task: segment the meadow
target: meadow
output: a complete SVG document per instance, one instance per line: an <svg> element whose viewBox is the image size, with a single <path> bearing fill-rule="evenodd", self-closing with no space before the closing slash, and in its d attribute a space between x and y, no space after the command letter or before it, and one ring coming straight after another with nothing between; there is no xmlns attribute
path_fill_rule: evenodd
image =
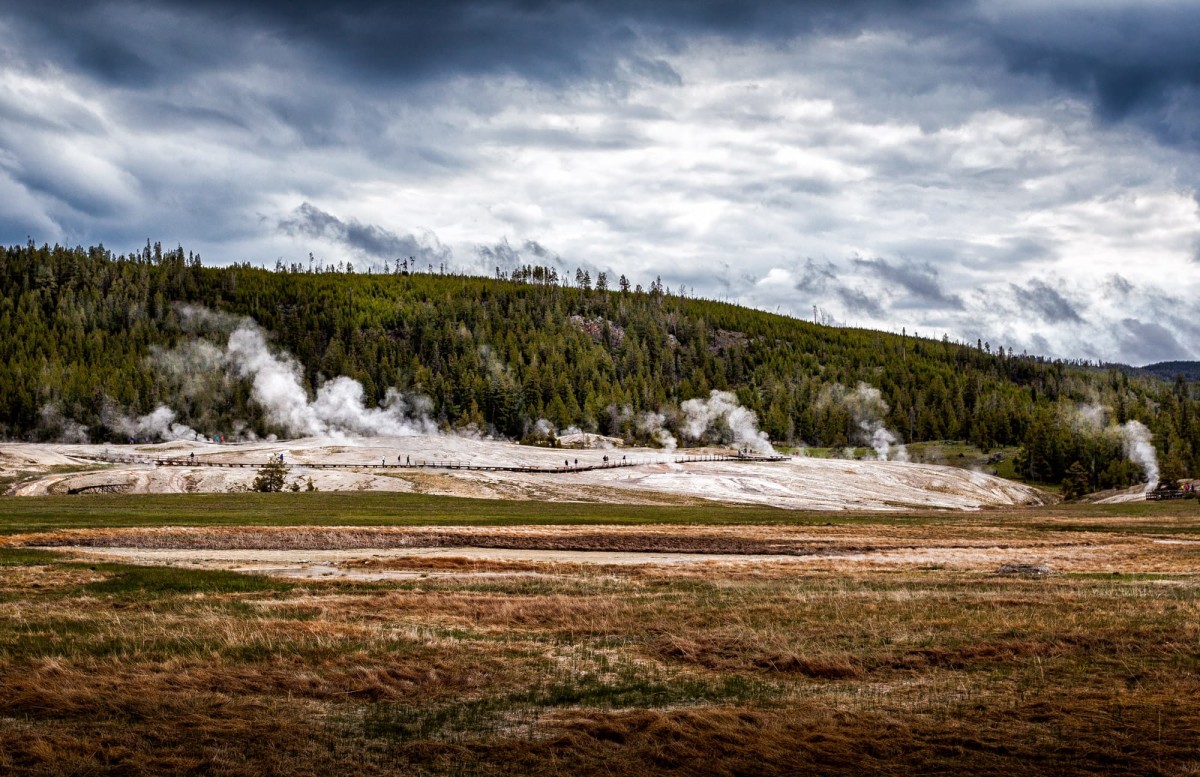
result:
<svg viewBox="0 0 1200 777"><path fill-rule="evenodd" d="M104 496L0 499L0 772L18 774L581 774L1010 773L1196 775L1200 768L1200 511L1195 502L924 513L805 513L749 508L500 502L409 495L320 493L287 495ZM541 526L560 534L625 526L620 532L796 533L882 547L1002 547L1015 558L1060 557L1045 570L1008 571L948 555L946 563L834 555L807 563L597 564L416 556L361 561L407 575L396 579L293 579L206 568L113 563L40 546L57 537L163 525L254 533L254 527L451 527L468 534Z"/></svg>

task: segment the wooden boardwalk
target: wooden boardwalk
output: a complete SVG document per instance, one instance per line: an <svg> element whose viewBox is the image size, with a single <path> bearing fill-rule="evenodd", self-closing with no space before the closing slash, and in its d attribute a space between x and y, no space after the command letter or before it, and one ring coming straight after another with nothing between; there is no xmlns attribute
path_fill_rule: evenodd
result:
<svg viewBox="0 0 1200 777"><path fill-rule="evenodd" d="M379 463L336 463L284 462L289 469L377 470L419 470L424 469L547 474L570 474L597 470L666 464L686 464L708 462L774 462L787 461L790 457L778 455L770 456L750 454L710 454L706 455L682 455L666 457L643 457L596 463L566 464L562 466L502 465L487 465L447 460L423 460L415 462ZM185 456L165 458L101 455L89 457L107 463L135 464L149 466L178 467L261 468L265 462L219 461Z"/></svg>
<svg viewBox="0 0 1200 777"><path fill-rule="evenodd" d="M114 494L125 493L131 488L131 484L127 483L107 483L69 488L67 494L72 495L87 493L97 493Z"/></svg>

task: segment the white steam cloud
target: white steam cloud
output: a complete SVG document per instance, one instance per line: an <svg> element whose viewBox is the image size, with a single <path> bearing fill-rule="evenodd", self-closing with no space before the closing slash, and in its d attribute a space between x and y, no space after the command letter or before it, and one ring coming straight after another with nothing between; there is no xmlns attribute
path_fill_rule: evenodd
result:
<svg viewBox="0 0 1200 777"><path fill-rule="evenodd" d="M1074 430L1086 434L1111 434L1120 436L1125 457L1143 469L1147 479L1146 492L1152 491L1158 484L1160 473L1156 451L1152 443L1153 435L1145 425L1134 419L1120 425L1109 422L1110 409L1095 403L1086 405L1079 405L1069 412L1069 420Z"/></svg>
<svg viewBox="0 0 1200 777"><path fill-rule="evenodd" d="M825 387L818 401L820 405L836 405L842 407L850 414L859 430L859 441L871 447L880 461L889 461L909 462L907 449L896 434L885 425L883 420L890 408L879 390L861 381L853 391L838 383Z"/></svg>
<svg viewBox="0 0 1200 777"><path fill-rule="evenodd" d="M62 413L58 405L54 403L49 403L40 407L39 414L42 428L57 440L67 443L87 443L89 440L87 427L75 421Z"/></svg>
<svg viewBox="0 0 1200 777"><path fill-rule="evenodd" d="M678 446L677 438L665 427L667 419L665 414L656 412L645 412L638 415L636 423L639 431L649 435L664 449L668 451L674 451Z"/></svg>
<svg viewBox="0 0 1200 777"><path fill-rule="evenodd" d="M207 339L191 339L172 349L152 348L148 361L179 399L186 400L201 419L211 419L238 379L250 381L252 398L263 410L269 423L289 436L405 436L437 434L437 424L431 419L432 403L427 397L404 394L391 387L378 407L367 407L362 384L344 375L322 383L311 401L303 385L301 366L287 352L273 353L263 331L253 320L194 306L179 306L175 310L183 331L196 335L229 335L224 349ZM106 427L137 440L202 440L205 436L177 420L176 411L163 404L144 416L131 416L114 407L104 407L101 416ZM42 409L43 427L66 442L86 442L88 429L61 414L57 406L48 405ZM246 421L233 421L233 439L255 439Z"/></svg>
<svg viewBox="0 0 1200 777"><path fill-rule="evenodd" d="M176 422L176 412L164 405L160 405L149 414L132 418L121 415L111 415L106 418L106 425L136 440L203 440L204 436L186 425Z"/></svg>
<svg viewBox="0 0 1200 777"><path fill-rule="evenodd" d="M201 440L205 437L183 423L176 422L176 412L164 405L160 405L151 413L140 416L128 416L109 404L102 409L101 418L103 425L135 441L148 440ZM57 440L68 443L85 443L89 441L88 428L61 413L57 405L52 403L42 407L40 413L43 428L52 432Z"/></svg>
<svg viewBox="0 0 1200 777"><path fill-rule="evenodd" d="M699 440L711 437L723 442L730 441L739 446L764 455L773 455L775 451L766 433L759 430L757 417L754 412L740 405L735 395L731 392L712 390L708 399L697 398L685 401L679 406L684 416L680 427L682 435L688 439Z"/></svg>
<svg viewBox="0 0 1200 777"><path fill-rule="evenodd" d="M363 386L351 378L340 376L321 385L314 400L309 400L302 384L300 365L288 354L275 355L269 348L262 330L254 322L246 320L231 334L225 350L225 364L238 376L251 381L253 398L265 411L268 419L291 435L306 436L337 436L348 434L367 436L406 436L436 434L437 426L429 417L432 403L425 397L408 397L389 387L379 408L365 406Z"/></svg>
<svg viewBox="0 0 1200 777"><path fill-rule="evenodd" d="M1104 429L1108 414L1108 409L1096 403L1084 405L1077 405L1069 420L1073 429L1080 432L1099 433Z"/></svg>
<svg viewBox="0 0 1200 777"><path fill-rule="evenodd" d="M1152 435L1146 426L1136 420L1130 420L1119 427L1123 437L1125 455L1132 461L1140 465L1146 473L1148 482L1145 490L1148 494L1157 486L1159 478L1159 469L1156 452L1151 442Z"/></svg>

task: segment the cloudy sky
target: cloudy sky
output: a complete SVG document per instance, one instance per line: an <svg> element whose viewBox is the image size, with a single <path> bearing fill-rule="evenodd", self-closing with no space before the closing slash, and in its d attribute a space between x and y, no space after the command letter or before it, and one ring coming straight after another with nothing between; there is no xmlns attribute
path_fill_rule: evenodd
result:
<svg viewBox="0 0 1200 777"><path fill-rule="evenodd" d="M973 3L914 0L682 0L555 3L533 0L415 2L7 0L0 8L0 242L98 243L126 252L152 240L200 251L209 264L352 260L362 270L400 256L481 274L527 262L610 272L779 312L836 323L988 342L1032 353L1135 363L1200 357L1200 39L1200 3L1165 0L1017 0Z"/></svg>

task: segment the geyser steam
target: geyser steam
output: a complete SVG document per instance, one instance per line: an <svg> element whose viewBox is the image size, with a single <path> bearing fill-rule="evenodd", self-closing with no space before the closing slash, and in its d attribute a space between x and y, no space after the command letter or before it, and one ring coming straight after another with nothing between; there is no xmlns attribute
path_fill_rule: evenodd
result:
<svg viewBox="0 0 1200 777"><path fill-rule="evenodd" d="M1119 427L1123 438L1125 455L1133 462L1142 466L1147 478L1146 493L1150 492L1157 486L1159 478L1159 470L1156 453L1151 441L1152 435L1146 426L1136 420L1130 420Z"/></svg>
<svg viewBox="0 0 1200 777"><path fill-rule="evenodd" d="M637 417L637 427L639 431L649 434L662 448L668 451L674 451L678 444L676 439L665 426L666 420L665 414L656 412L644 412Z"/></svg>
<svg viewBox="0 0 1200 777"><path fill-rule="evenodd" d="M858 440L874 449L877 460L909 461L907 450L896 434L885 425L883 420L890 408L879 390L861 381L852 392L838 382L825 388L819 400L819 405L838 405L850 414L859 430Z"/></svg>
<svg viewBox="0 0 1200 777"><path fill-rule="evenodd" d="M362 384L344 375L322 383L311 402L303 385L301 366L286 352L272 353L262 329L252 320L193 306L182 306L177 309L183 329L198 336L229 334L224 349L204 338L188 341L171 350L154 348L147 362L167 380L179 397L192 405L220 403L235 379L249 380L254 401L261 406L269 423L289 436L403 436L437 434L437 427L430 417L432 403L424 396L408 396L390 387L379 407L366 407ZM102 413L105 425L134 439L203 440L201 433L177 421L175 411L164 404L148 414L134 418L111 406ZM48 407L44 414L46 427L58 428L62 439L86 438L86 428L62 423L56 408ZM252 436L243 421L234 423L234 437Z"/></svg>
<svg viewBox="0 0 1200 777"><path fill-rule="evenodd" d="M1157 486L1160 476L1156 451L1152 443L1153 435L1144 424L1136 420L1130 420L1120 425L1108 421L1111 409L1095 403L1085 405L1077 405L1069 415L1069 421L1077 432L1087 435L1110 434L1120 436L1125 457L1142 468L1147 479L1146 492L1150 492Z"/></svg>
<svg viewBox="0 0 1200 777"><path fill-rule="evenodd" d="M773 455L775 451L766 433L759 430L757 417L754 412L742 406L732 392L712 390L708 399L697 398L685 401L680 406L683 416L680 431L685 438L699 440L711 435L722 441L730 440L738 446L765 455Z"/></svg>
<svg viewBox="0 0 1200 777"><path fill-rule="evenodd" d="M135 439L188 440L201 440L203 436L190 427L175 421L176 413L166 405L159 405L155 410L148 414L135 418L118 415L106 419L107 425Z"/></svg>
<svg viewBox="0 0 1200 777"><path fill-rule="evenodd" d="M231 334L225 350L225 363L235 374L252 382L252 397L263 407L270 421L292 435L323 436L344 434L406 436L437 433L436 425L428 416L431 404L425 397L409 398L389 387L379 408L369 408L364 405L362 384L342 375L321 385L314 400L309 401L301 382L300 365L289 354L274 355L268 347L263 332L254 322L246 320Z"/></svg>

